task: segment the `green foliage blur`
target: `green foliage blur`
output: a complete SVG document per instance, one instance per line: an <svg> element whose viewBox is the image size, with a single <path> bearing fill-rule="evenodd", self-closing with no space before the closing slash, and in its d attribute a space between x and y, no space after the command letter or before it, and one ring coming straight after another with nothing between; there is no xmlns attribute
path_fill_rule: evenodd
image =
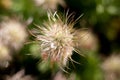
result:
<svg viewBox="0 0 120 80"><path fill-rule="evenodd" d="M28 31L36 27L35 26L34 24L41 25L42 25L43 22L47 20L47 13L50 9L49 5L47 10L43 6L47 4L42 4L42 2L39 6L35 1L43 1L41 0L0 0L0 24L4 19L6 17L13 18L17 18L21 20L23 23L27 25L28 39L25 43L23 47L18 51L13 51L14 55L13 54L12 60L7 68L0 68L0 80L5 80L6 75L12 75L16 73L22 69L25 69L25 75L31 75L37 78L33 79L36 80L109 80L104 77L106 76L104 71L102 68L102 63L110 56L114 54L119 56L120 50L120 36L119 38L120 32L120 0L85 0L87 1L81 0L66 0L64 1L66 5L64 6L60 4L57 4L57 7L51 11L58 11L58 13L64 14L68 9L70 13L75 12L75 19L81 15L83 14L79 21L75 24L74 28L87 29L95 35L94 37L98 41L93 43L88 44L86 43L90 41L89 37L84 41L82 42L83 46L81 46L81 51L80 49L82 55L80 55L74 52L73 53L72 57L75 62L73 62L69 61L69 65L64 69L63 70L59 69L57 65L51 67L51 65L48 60L48 62L42 62L42 61L39 50L39 44L32 42L36 39L31 35L32 34ZM59 72L65 77L65 79L55 78ZM97 45L95 49L91 49L95 46L93 45ZM83 36L83 37L90 33L88 31L88 33ZM49 4L53 5L52 2ZM120 79L116 79L114 80L118 80ZM0 63L2 63L1 60ZM29 79L24 79L27 80Z"/></svg>

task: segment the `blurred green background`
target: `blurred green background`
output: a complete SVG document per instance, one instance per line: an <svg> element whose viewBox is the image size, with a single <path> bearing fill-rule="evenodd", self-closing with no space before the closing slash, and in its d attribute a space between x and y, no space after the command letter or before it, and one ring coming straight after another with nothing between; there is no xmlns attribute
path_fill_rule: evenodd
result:
<svg viewBox="0 0 120 80"><path fill-rule="evenodd" d="M4 58L0 57L0 80L120 80L120 56L119 58L120 52L120 0L0 0L0 31L2 31L2 25L1 27L2 22L6 20L6 18L10 20L11 19L16 19L26 26L25 28L28 36L22 47L18 50L13 49L8 46L7 47L9 50L11 60L8 60L8 57L5 57L7 62L3 64L4 60ZM39 45L35 43L28 43L36 39L29 33L29 29L30 30L36 27L35 26L34 24L41 25L46 19L47 21L47 11L51 10L52 12L57 11L63 14L69 9L69 13L75 12L75 19L81 15L82 13L83 15L75 25L74 28L80 28L81 30L81 34L85 34L81 40L81 52L85 56L81 56L73 52L74 54L72 56L73 60L80 63L81 64L78 64L74 62L69 61L69 66L68 64L69 69L65 67L65 71L69 72L67 73L55 66L52 69L49 62L42 62L39 50ZM0 56L5 54L2 53L3 47L1 47L1 44L3 44L2 40L0 40L0 52ZM0 37L3 36L7 36L1 32ZM6 68L5 64L6 65L9 63L9 64ZM17 32L20 34L22 33Z"/></svg>

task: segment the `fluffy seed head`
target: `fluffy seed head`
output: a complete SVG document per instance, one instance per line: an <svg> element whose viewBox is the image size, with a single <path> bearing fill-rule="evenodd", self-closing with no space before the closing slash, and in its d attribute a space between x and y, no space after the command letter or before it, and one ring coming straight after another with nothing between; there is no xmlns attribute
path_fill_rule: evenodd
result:
<svg viewBox="0 0 120 80"><path fill-rule="evenodd" d="M114 54L110 56L102 63L102 65L101 66L104 72L105 80L116 80L120 79L120 66L119 68L120 64L120 55L118 54Z"/></svg>
<svg viewBox="0 0 120 80"><path fill-rule="evenodd" d="M25 31L25 26L18 21L16 20L11 19L13 20L8 20L1 22L0 27L0 42L1 42L5 45L10 46L10 48L13 48L17 50L21 47L27 36L26 29Z"/></svg>
<svg viewBox="0 0 120 80"><path fill-rule="evenodd" d="M106 59L102 65L102 68L107 72L120 72L120 66L119 68L120 64L120 55L113 55L111 56L107 59Z"/></svg>
<svg viewBox="0 0 120 80"><path fill-rule="evenodd" d="M78 47L79 47L85 50L89 50L96 51L98 47L97 43L98 45L98 41L96 37L93 33L92 31L87 29L88 30L83 30L76 33L77 36L78 34L78 37L79 43L76 44L79 44L75 46Z"/></svg>
<svg viewBox="0 0 120 80"><path fill-rule="evenodd" d="M46 10L49 9L54 10L52 11L56 10L58 5L61 5L62 7L66 7L66 5L64 1L65 0L34 0L34 1L36 5L41 7Z"/></svg>
<svg viewBox="0 0 120 80"><path fill-rule="evenodd" d="M54 14L50 13L48 13L48 18L49 20L42 25L44 26L39 26L35 25L40 29L33 30L36 31L36 35L35 35L38 41L40 41L40 46L42 58L46 60L47 59L51 59L49 60L53 63L59 63L57 64L64 66L62 65L66 65L66 64L69 58L70 60L71 58L72 52L74 49L75 44L73 43L76 41L74 41L76 37L75 34L75 30L73 28L74 22L70 21L69 20L69 19L72 15L71 15L68 17L68 15L66 15L67 18L65 19L61 19L61 17L55 12Z"/></svg>

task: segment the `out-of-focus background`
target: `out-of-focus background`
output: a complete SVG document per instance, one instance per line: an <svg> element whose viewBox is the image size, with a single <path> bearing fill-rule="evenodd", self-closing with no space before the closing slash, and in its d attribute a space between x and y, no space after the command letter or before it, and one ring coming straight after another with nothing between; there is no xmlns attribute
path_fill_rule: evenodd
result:
<svg viewBox="0 0 120 80"><path fill-rule="evenodd" d="M0 80L120 80L120 0L85 0L87 1L81 0L0 0ZM50 9L52 12L57 11L62 14L66 14L64 13L69 10L69 13L75 12L75 19L81 15L83 15L80 19L75 25L74 27L76 28L80 28L81 29L79 35L80 37L81 35L80 44L80 52L85 56L79 55L74 52L73 53L72 57L76 62L73 62L69 61L69 65L63 70L59 69L57 66L53 68L52 69L49 62L42 62L42 61L39 50L39 44L34 43L34 38L29 31L30 30L34 28L36 26L33 24L41 25L46 19L47 21L47 13ZM80 63L80 64L75 63L77 62Z"/></svg>

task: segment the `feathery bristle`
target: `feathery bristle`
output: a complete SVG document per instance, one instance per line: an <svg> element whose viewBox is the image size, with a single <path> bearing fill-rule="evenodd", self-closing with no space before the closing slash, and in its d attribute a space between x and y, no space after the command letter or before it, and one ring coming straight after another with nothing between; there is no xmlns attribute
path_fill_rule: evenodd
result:
<svg viewBox="0 0 120 80"><path fill-rule="evenodd" d="M74 50L75 42L74 44L75 40L74 42L76 36L74 35L76 30L73 28L74 24L75 23L67 19L70 19L70 16L72 16L71 14L69 17L67 13L66 17L67 15L66 20L60 18L62 17L58 15L56 11L53 15L50 11L48 14L48 21L47 21L42 25L44 26L37 26L40 32L36 32L40 34L37 34L35 35L37 40L40 41L40 46L42 58L46 60L47 59L49 58L51 61L51 62L55 63L53 62L60 64L58 65L62 66L60 65L65 66L69 58L71 59L72 51Z"/></svg>

